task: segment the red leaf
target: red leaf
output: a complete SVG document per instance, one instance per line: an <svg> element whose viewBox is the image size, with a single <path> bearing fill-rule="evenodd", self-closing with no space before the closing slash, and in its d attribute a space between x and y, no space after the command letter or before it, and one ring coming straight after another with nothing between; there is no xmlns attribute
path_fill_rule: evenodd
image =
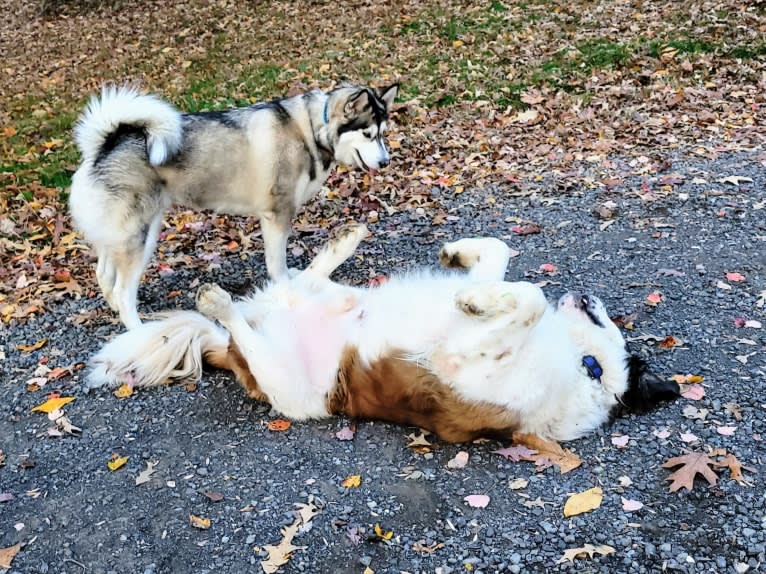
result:
<svg viewBox="0 0 766 574"><path fill-rule="evenodd" d="M727 280L733 282L741 282L746 280L745 276L737 272L727 272L726 275Z"/></svg>

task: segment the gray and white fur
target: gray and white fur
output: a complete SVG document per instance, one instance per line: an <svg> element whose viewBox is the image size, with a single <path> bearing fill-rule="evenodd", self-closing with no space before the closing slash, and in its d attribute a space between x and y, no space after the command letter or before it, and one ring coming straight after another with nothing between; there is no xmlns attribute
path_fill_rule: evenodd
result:
<svg viewBox="0 0 766 574"><path fill-rule="evenodd" d="M141 323L137 309L137 294L140 278L156 246L163 214L173 204L257 217L261 223L267 271L273 281L287 279L286 250L291 220L298 210L321 189L335 163L366 170L376 170L390 163L384 138L389 112L398 90L397 84L385 88L341 87L328 92L314 91L288 98L220 112L182 113L157 96L144 94L130 87L105 87L100 96L91 99L75 128L75 138L83 159L72 180L70 205L74 222L97 252L97 280L105 298L129 330Z"/></svg>

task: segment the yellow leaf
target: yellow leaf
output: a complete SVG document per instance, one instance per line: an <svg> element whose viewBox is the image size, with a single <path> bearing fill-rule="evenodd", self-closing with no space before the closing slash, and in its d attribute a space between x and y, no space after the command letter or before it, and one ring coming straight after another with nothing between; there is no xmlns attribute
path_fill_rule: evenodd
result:
<svg viewBox="0 0 766 574"><path fill-rule="evenodd" d="M17 132L16 128L12 126L8 126L10 127L5 127L3 130L3 135L6 137L10 137L14 136Z"/></svg>
<svg viewBox="0 0 766 574"><path fill-rule="evenodd" d="M117 470L126 464L129 459L129 456L121 457L118 453L113 453L110 459L107 463L109 470L113 471Z"/></svg>
<svg viewBox="0 0 766 574"><path fill-rule="evenodd" d="M687 375L686 382L687 383L692 384L696 383L700 383L704 381L704 377L700 375Z"/></svg>
<svg viewBox="0 0 766 574"><path fill-rule="evenodd" d="M564 508L564 516L569 517L581 514L599 508L603 499L603 490L599 487L594 487L583 492L570 496L566 502Z"/></svg>
<svg viewBox="0 0 766 574"><path fill-rule="evenodd" d="M463 46L464 44L465 43L461 40L454 40L452 44L453 48L459 48Z"/></svg>
<svg viewBox="0 0 766 574"><path fill-rule="evenodd" d="M16 345L16 349L25 352L30 352L41 348L48 342L48 338L44 338L31 345L24 345L22 344Z"/></svg>
<svg viewBox="0 0 766 574"><path fill-rule="evenodd" d="M390 541L393 537L393 531L384 531L381 527L379 523L376 523L374 527L374 531L376 535L381 539L385 541Z"/></svg>
<svg viewBox="0 0 766 574"><path fill-rule="evenodd" d="M43 403L33 408L31 412L41 412L47 414L59 409L65 405L75 400L76 397L59 397L50 399Z"/></svg>
<svg viewBox="0 0 766 574"><path fill-rule="evenodd" d="M366 567L363 573L364 574L375 574L375 571L373 570L368 566L369 567Z"/></svg>
<svg viewBox="0 0 766 574"><path fill-rule="evenodd" d="M211 526L211 521L209 518L205 518L190 514L189 517L190 524L194 527L200 529L209 529Z"/></svg>
<svg viewBox="0 0 766 574"><path fill-rule="evenodd" d="M127 384L122 384L118 389L113 392L114 396L118 398L125 398L130 397L133 393L133 387Z"/></svg>
<svg viewBox="0 0 766 574"><path fill-rule="evenodd" d="M344 479L341 483L343 487L348 488L358 488L361 484L361 475L351 475Z"/></svg>

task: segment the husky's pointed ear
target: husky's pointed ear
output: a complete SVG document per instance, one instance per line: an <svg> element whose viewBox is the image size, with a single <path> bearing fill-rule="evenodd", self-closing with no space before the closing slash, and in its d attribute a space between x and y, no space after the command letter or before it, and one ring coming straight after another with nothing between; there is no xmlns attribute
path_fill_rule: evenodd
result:
<svg viewBox="0 0 766 574"><path fill-rule="evenodd" d="M376 89L376 93L381 100L385 103L387 109L390 109L393 105L399 90L399 85L400 84L396 83L386 87L381 87Z"/></svg>
<svg viewBox="0 0 766 574"><path fill-rule="evenodd" d="M636 355L632 355L628 360L629 377L628 382L628 390L620 397L620 401L630 412L645 412L657 406L660 402L674 400L680 396L680 387L675 381L666 381L657 376L650 371L645 361Z"/></svg>
<svg viewBox="0 0 766 574"><path fill-rule="evenodd" d="M370 94L363 88L352 93L348 98L344 106L344 114L348 117L356 116L362 112L369 104L369 100Z"/></svg>

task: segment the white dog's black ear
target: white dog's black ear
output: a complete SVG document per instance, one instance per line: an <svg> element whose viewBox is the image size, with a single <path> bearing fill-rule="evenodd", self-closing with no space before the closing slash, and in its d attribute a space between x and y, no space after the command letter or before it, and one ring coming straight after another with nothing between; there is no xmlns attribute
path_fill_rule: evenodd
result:
<svg viewBox="0 0 766 574"><path fill-rule="evenodd" d="M398 83L385 87L376 88L376 92L378 96L385 104L387 109L391 109L394 103L396 97L398 93L399 85Z"/></svg>
<svg viewBox="0 0 766 574"><path fill-rule="evenodd" d="M645 361L636 355L631 355L628 361L629 376L628 381L628 390L619 398L622 405L632 412L645 412L657 406L660 402L674 400L680 396L680 387L675 381L666 381L657 376L650 371Z"/></svg>

